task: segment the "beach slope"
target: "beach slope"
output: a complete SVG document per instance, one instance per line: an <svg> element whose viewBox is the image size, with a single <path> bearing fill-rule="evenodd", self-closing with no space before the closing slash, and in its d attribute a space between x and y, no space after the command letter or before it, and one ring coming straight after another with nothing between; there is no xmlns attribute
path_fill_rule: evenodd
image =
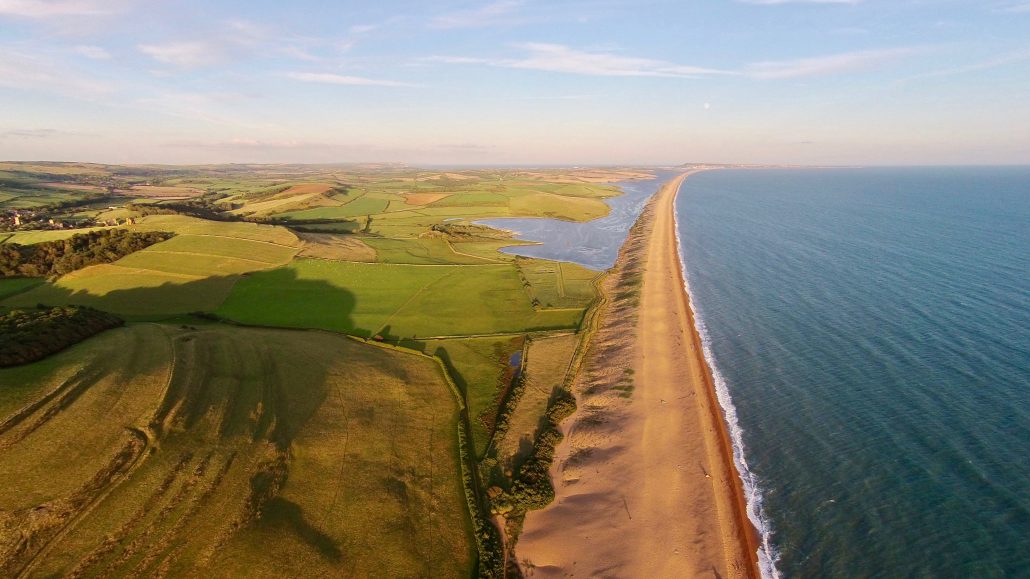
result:
<svg viewBox="0 0 1030 579"><path fill-rule="evenodd" d="M558 449L552 472L557 499L544 510L529 513L515 552L525 575L535 577L598 576L621 577L757 577L755 532L747 518L740 481L732 462L731 446L684 287L676 237L675 198L686 173L668 182L651 200L632 229L612 271L603 284L603 300L586 359L573 387L580 409L562 426L566 437Z"/></svg>

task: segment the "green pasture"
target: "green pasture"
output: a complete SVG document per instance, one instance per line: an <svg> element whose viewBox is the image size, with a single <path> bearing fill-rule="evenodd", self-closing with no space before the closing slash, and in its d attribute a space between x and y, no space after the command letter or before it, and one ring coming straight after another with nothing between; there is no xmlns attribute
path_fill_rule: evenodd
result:
<svg viewBox="0 0 1030 579"><path fill-rule="evenodd" d="M283 268L250 274L238 282L228 298L217 311L221 316L249 324L292 327L312 327L365 335L381 333L404 338L417 337L477 335L578 327L583 313L581 309L535 310L514 267L506 264L475 266L426 266L353 263L300 259Z"/></svg>
<svg viewBox="0 0 1030 579"><path fill-rule="evenodd" d="M442 357L466 396L474 446L477 458L483 456L493 430L500 396L511 383L515 371L509 363L513 354L522 350L525 338L521 336L497 336L495 337L431 340L424 342L424 352Z"/></svg>

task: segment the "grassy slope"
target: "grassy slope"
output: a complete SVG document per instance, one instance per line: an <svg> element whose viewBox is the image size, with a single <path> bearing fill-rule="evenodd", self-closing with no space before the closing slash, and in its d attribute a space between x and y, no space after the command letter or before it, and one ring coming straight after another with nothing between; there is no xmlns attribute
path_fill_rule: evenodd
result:
<svg viewBox="0 0 1030 579"><path fill-rule="evenodd" d="M384 350L328 334L208 326L196 331L153 325L138 325L105 334L38 364L0 372L0 384L33 384L0 397L3 413L65 383L69 395L39 409L0 434L0 466L6 477L0 493L0 567L9 573L19 568L67 521L74 523L38 561L33 573L45 575L82 571L87 576L155 575L166 571L178 576L281 576L299 568L311 576L414 576L419 575L468 576L471 562L455 441L457 406L436 365L428 359ZM154 442L139 448L126 478L96 476L134 437L125 427L148 429ZM38 533L22 557L10 556L27 524Z"/></svg>
<svg viewBox="0 0 1030 579"><path fill-rule="evenodd" d="M43 282L43 280L36 278L0 278L0 300L5 298L25 291Z"/></svg>
<svg viewBox="0 0 1030 579"><path fill-rule="evenodd" d="M147 317L195 311L212 311L225 299L239 274L284 265L300 250L300 241L293 233L283 228L245 223L220 223L185 217L160 215L147 218L137 228L144 230L176 231L176 237L125 257L115 263L89 267L62 277L54 283L43 285L6 300L3 304L14 307L31 307L38 303L53 305L73 304L86 305L124 315Z"/></svg>

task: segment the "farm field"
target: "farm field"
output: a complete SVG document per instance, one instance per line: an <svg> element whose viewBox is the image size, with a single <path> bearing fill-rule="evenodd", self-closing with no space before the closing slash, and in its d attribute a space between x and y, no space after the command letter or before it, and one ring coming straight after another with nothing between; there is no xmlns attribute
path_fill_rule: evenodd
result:
<svg viewBox="0 0 1030 579"><path fill-rule="evenodd" d="M250 274L236 284L228 298L216 311L221 316L248 324L288 327L312 327L366 336L378 334L410 338L448 336L463 336L574 328L579 326L583 309L534 309L513 266L506 264L466 266L428 266L351 263L300 259L283 268ZM275 309L265 306L275 302Z"/></svg>
<svg viewBox="0 0 1030 579"><path fill-rule="evenodd" d="M0 383L29 385L0 396L0 465L6 481L0 492L0 569L3 574L108 576L169 574L177 576L282 576L300 564L312 576L417 576L429 569L438 577L468 577L473 565L455 438L459 408L436 363L426 357L385 350L326 333L247 329L211 325L193 329L145 324L110 331L40 363L0 371Z"/></svg>
<svg viewBox="0 0 1030 579"><path fill-rule="evenodd" d="M522 352L526 340L524 335L457 339L429 340L424 343L424 351L440 357L450 369L457 384L464 392L469 413L474 449L477 457L482 457L496 426L495 421L500 399L511 384L517 368L512 358Z"/></svg>

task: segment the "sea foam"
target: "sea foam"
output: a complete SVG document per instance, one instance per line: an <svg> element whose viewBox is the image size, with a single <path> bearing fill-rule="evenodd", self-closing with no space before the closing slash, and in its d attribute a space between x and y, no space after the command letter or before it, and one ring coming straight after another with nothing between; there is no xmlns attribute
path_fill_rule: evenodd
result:
<svg viewBox="0 0 1030 579"><path fill-rule="evenodd" d="M726 380L717 367L711 348L711 342L707 328L695 304L690 290L678 215L674 207L674 226L684 287L697 331L701 339L703 355L711 372L717 396L731 440L734 464L742 482L746 500L747 516L760 535L760 542L757 552L760 573L764 579L779 579L780 575L776 565L779 555L772 541L773 530L771 523L765 514L763 506L763 495L759 479L748 467L743 439L743 434Z"/></svg>

